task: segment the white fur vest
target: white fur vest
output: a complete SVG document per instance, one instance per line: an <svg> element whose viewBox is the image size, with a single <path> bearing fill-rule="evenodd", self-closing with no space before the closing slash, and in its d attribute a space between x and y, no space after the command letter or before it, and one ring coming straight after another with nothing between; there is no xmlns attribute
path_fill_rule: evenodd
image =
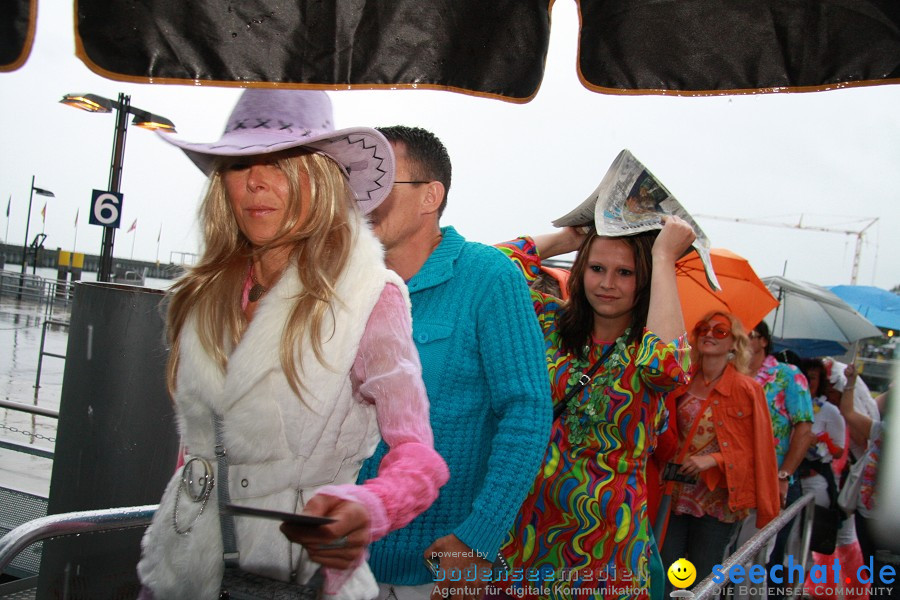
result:
<svg viewBox="0 0 900 600"><path fill-rule="evenodd" d="M231 354L224 374L202 347L192 317L182 330L176 401L178 423L187 455L206 458L215 470L213 414L222 415L224 439L229 463L229 489L232 503L297 513L322 485L355 482L361 462L371 455L380 438L373 406L354 397L349 374L369 316L387 282L395 283L407 295L403 281L383 265L383 249L367 226L360 219L349 262L336 286L337 298L322 328L325 365L318 363L309 344L302 345L302 401L292 392L278 357L282 331L301 285L294 266L289 266L277 284L263 297L245 334ZM180 469L169 483L155 517L142 542L143 555L137 569L142 583L152 590L156 599L217 599L223 568L221 532L215 490L200 513L201 503L191 501L184 492L176 493L181 481ZM242 569L283 580L307 581L319 566L309 561L301 546L289 543L279 530L280 522L250 517L234 517ZM345 600L362 600L376 596L378 589L367 565L363 562L336 597ZM189 533L179 534L173 528L177 501L177 524L182 531L193 524Z"/></svg>

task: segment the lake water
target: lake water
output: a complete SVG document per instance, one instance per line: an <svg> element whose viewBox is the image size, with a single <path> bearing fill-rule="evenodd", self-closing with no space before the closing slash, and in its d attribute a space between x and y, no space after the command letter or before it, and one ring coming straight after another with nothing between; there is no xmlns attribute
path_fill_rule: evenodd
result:
<svg viewBox="0 0 900 600"><path fill-rule="evenodd" d="M17 301L14 296L0 296L0 399L58 411L62 388L64 359L44 355L42 362L39 387L35 387L41 347L41 338L44 334L44 352L65 355L68 338L68 327L56 325L43 326L46 320L69 322L71 307L56 303L48 313L47 306L28 301ZM0 448L0 486L46 497L49 493L52 460ZM13 409L0 408L0 440L52 451L54 446L57 422L55 418L36 416ZM145 287L166 289L173 281L147 278ZM54 281L57 273L52 269L37 269L37 275ZM82 281L96 281L96 273L83 273ZM5 271L19 274L19 265L7 265Z"/></svg>

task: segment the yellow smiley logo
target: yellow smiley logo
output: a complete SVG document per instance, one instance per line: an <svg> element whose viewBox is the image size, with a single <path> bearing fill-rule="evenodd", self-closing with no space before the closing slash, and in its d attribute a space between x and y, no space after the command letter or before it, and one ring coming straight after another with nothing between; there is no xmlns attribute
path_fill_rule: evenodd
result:
<svg viewBox="0 0 900 600"><path fill-rule="evenodd" d="M681 558L674 562L668 569L668 578L671 584L677 588L685 588L693 584L696 578L697 573L693 564L685 558Z"/></svg>

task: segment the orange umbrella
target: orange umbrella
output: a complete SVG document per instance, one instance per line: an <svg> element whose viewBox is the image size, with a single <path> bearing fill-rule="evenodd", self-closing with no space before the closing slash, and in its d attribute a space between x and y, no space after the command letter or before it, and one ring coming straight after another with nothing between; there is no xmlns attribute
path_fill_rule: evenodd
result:
<svg viewBox="0 0 900 600"><path fill-rule="evenodd" d="M719 310L729 312L737 316L747 331L751 330L773 309L778 305L778 301L770 292L754 271L746 259L728 250L715 248L710 251L713 268L723 290L715 292L709 287L699 255L694 250L676 263L678 289L686 328L690 330L708 311Z"/></svg>
<svg viewBox="0 0 900 600"><path fill-rule="evenodd" d="M546 266L542 265L540 270L553 278L558 284L560 288L560 293L559 298L562 300L567 300L569 296L568 291L567 284L570 273L568 269Z"/></svg>

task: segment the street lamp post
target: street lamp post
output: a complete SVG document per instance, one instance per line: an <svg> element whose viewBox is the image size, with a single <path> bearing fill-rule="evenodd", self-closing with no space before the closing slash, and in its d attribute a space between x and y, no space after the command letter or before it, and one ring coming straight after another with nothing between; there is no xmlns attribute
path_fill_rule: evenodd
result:
<svg viewBox="0 0 900 600"><path fill-rule="evenodd" d="M99 112L108 113L115 109L116 118L113 149L110 168L109 191L116 194L120 193L125 144L128 124L127 119L129 114L134 116L132 124L147 129L175 132L174 124L170 120L130 105L130 95L119 93L117 101L92 94L68 94L59 102L90 112ZM97 280L103 282L109 282L112 274L113 252L115 227L105 225Z"/></svg>
<svg viewBox="0 0 900 600"><path fill-rule="evenodd" d="M34 187L35 177L33 174L31 185L27 213L25 235L22 251L22 261L19 290L17 298L21 300L24 283L24 277L26 273L27 267L28 239L30 224L30 219L32 207L33 196L36 192L40 196L55 197L53 192L45 189Z"/></svg>
<svg viewBox="0 0 900 600"><path fill-rule="evenodd" d="M113 150L111 160L109 183L109 191L119 194L121 186L121 177L123 168L124 152L127 130L127 117L130 104L130 96L120 93L116 105L116 117ZM98 274L98 281L108 282L111 278L115 232L115 228L107 225L104 230Z"/></svg>

